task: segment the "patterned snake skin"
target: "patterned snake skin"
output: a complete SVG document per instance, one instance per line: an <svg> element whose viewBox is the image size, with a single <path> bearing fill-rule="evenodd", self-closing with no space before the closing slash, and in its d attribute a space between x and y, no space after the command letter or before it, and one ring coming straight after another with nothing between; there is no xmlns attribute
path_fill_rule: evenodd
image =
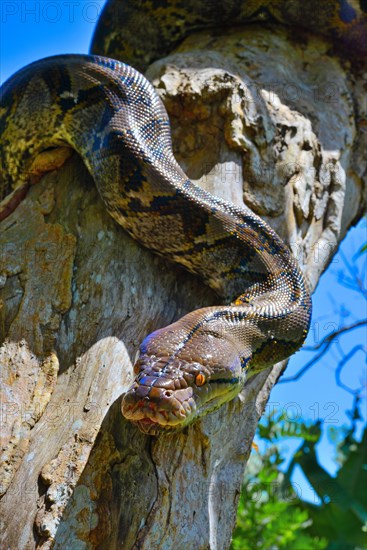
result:
<svg viewBox="0 0 367 550"><path fill-rule="evenodd" d="M301 346L307 334L311 315L311 301L298 265L286 246L265 222L246 207L240 208L217 198L193 184L178 165L172 153L169 120L164 107L151 85L140 73L126 64L101 56L65 55L41 60L21 70L6 82L1 90L0 119L0 220L10 215L30 187L48 168L45 159L68 147L78 152L87 167L111 216L143 245L196 273L230 304L193 311L173 324L148 335L140 346L140 356L134 366L135 380L123 399L121 412L145 433L158 434L182 427L233 398L241 389L249 376L291 355ZM219 22L225 25L271 17L277 21L294 23L299 2L289 2L281 9L282 2L220 2L167 0L118 3L112 0L107 5L95 35L93 47L142 67L168 50L190 30ZM326 33L359 48L360 27L365 30L362 11L352 2L325 2L325 8L306 25L317 32L322 24ZM349 13L349 26L341 16ZM119 16L112 10L121 7ZM336 8L344 4L344 11Z"/></svg>
<svg viewBox="0 0 367 550"><path fill-rule="evenodd" d="M235 396L242 387L250 369L253 373L287 357L299 348L306 336L310 318L311 302L295 259L277 235L257 216L247 208L239 208L218 199L191 183L172 155L169 118L153 88L142 75L127 65L106 58L78 55L48 58L30 65L11 78L3 87L1 104L2 124L0 167L18 184L32 172L33 159L47 148L65 144L79 152L92 176L108 211L133 237L149 248L200 275L206 283L228 300L243 292L231 305L205 308L192 312L175 323L148 336L140 347L140 357L134 368L136 380L123 399L123 414L149 433L180 427Z"/></svg>

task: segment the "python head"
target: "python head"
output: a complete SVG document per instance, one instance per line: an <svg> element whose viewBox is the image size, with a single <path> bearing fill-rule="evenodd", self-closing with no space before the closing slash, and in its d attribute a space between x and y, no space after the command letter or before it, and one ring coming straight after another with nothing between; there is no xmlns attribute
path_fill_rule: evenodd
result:
<svg viewBox="0 0 367 550"><path fill-rule="evenodd" d="M245 378L243 363L231 342L212 329L195 330L195 336L187 337L191 332L182 326L185 317L179 321L153 333L144 340L140 348L140 355L134 366L135 380L122 399L122 415L137 425L142 432L151 435L170 432L181 429L200 417L216 409L231 399L242 389ZM175 349L175 352L165 356L164 351ZM202 353L203 346L207 351Z"/></svg>

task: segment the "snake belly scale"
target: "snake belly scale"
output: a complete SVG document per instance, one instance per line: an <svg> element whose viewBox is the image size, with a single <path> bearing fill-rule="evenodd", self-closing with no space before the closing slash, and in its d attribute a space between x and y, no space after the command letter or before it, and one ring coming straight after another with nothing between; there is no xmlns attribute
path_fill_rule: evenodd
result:
<svg viewBox="0 0 367 550"><path fill-rule="evenodd" d="M231 305L202 308L190 313L169 326L158 330L146 337L140 347L140 355L134 366L135 381L123 398L122 409L124 416L136 423L144 433L155 434L180 428L231 399L241 390L248 376L289 356L301 346L308 331L311 312L311 301L298 265L288 248L268 225L248 208L235 206L211 195L191 182L177 163L172 152L169 119L164 107L150 83L138 72L126 64L103 57L86 55L65 55L45 59L32 64L18 72L6 82L1 91L0 122L1 141L0 154L3 217L9 215L12 195L27 187L35 158L50 147L66 146L75 150L82 158L93 178L110 215L144 246L197 274Z"/></svg>

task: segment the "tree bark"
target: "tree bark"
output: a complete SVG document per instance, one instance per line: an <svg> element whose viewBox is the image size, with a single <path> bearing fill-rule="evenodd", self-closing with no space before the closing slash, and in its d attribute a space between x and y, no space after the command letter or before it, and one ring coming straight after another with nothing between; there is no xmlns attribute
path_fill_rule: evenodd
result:
<svg viewBox="0 0 367 550"><path fill-rule="evenodd" d="M109 217L83 164L75 154L60 171L49 174L33 188L20 206L1 225L1 333L3 344L0 354L2 377L2 548L144 549L170 548L221 549L229 547L243 474L254 433L271 390L286 365L279 364L250 379L239 397L181 432L157 438L145 436L120 416L121 395L133 381L132 366L137 347L146 334L201 306L219 301L198 279L140 247ZM208 31L188 38L174 54L152 65L147 72L164 101L171 118L175 156L191 178L214 193L241 205L243 200L267 221L293 249L313 290L349 227L360 219L366 208L365 104L363 69L351 73L348 64L328 55L329 43L316 39L295 43L290 32L251 28L216 36Z"/></svg>

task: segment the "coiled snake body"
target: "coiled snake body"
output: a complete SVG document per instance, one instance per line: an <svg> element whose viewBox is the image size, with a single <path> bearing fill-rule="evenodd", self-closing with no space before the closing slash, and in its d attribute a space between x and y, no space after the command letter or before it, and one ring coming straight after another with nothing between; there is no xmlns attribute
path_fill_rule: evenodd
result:
<svg viewBox="0 0 367 550"><path fill-rule="evenodd" d="M78 55L48 58L30 65L11 78L3 87L1 109L4 128L2 133L1 166L18 185L32 170L33 159L47 148L66 144L80 154L94 179L108 211L133 237L159 254L164 255L202 277L210 286L227 299L232 299L240 287L245 292L229 306L210 307L192 312L175 323L148 336L140 347L140 357L135 366L136 381L123 399L123 414L138 423L141 429L151 433L184 425L196 417L230 399L242 388L249 369L254 373L292 354L302 343L307 332L310 314L310 300L297 264L288 249L267 224L247 208L241 209L218 199L191 183L173 157L168 116L153 88L143 76L129 66L106 58Z"/></svg>
<svg viewBox="0 0 367 550"><path fill-rule="evenodd" d="M151 85L139 72L125 64L105 57L82 55L64 55L41 60L21 70L6 82L1 91L0 118L0 164L3 201L0 205L0 219L9 215L26 191L33 176L38 177L35 160L51 147L67 146L77 151L92 175L108 211L131 235L145 246L196 273L231 304L193 311L173 324L149 334L140 346L140 356L134 367L135 381L123 398L122 409L124 416L134 422L146 433L156 434L182 427L234 397L241 389L248 376L289 356L299 348L307 335L311 312L311 301L298 265L287 247L269 226L248 208L235 206L217 198L193 184L178 165L172 153L169 120L164 107Z"/></svg>

